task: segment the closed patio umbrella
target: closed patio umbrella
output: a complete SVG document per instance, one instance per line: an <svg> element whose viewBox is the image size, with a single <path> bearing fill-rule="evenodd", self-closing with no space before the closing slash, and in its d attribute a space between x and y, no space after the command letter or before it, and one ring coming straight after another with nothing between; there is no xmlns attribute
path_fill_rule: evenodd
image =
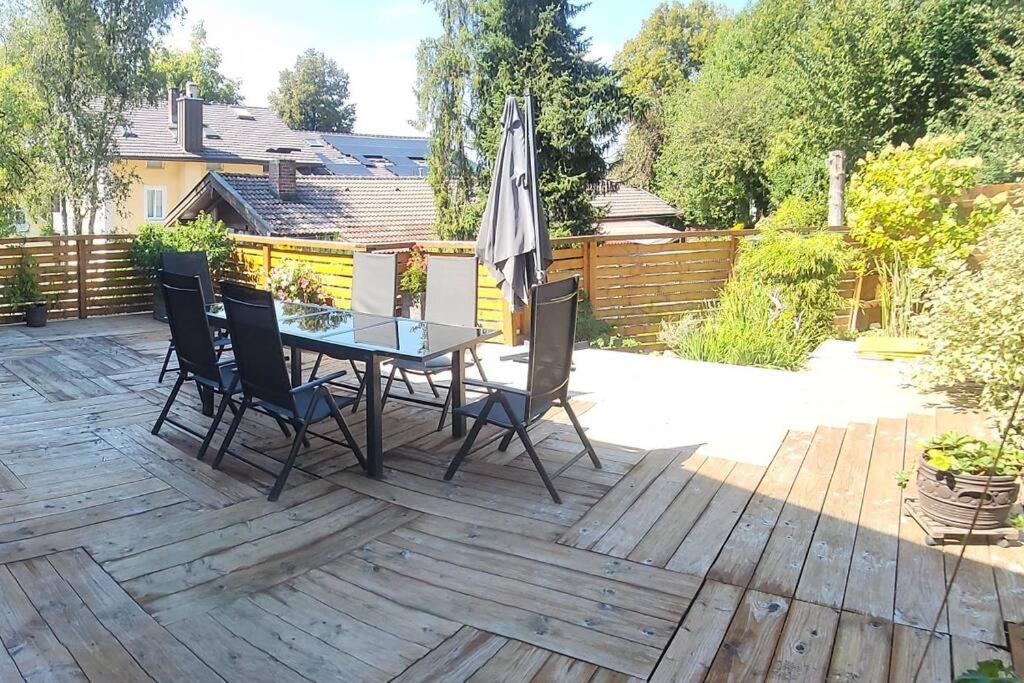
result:
<svg viewBox="0 0 1024 683"><path fill-rule="evenodd" d="M517 310L528 304L531 285L543 281L545 269L552 263L552 253L539 193L531 96L526 97L527 117L522 116L514 95L506 99L502 117L502 132L487 204L481 222L475 253L489 270L513 310Z"/></svg>

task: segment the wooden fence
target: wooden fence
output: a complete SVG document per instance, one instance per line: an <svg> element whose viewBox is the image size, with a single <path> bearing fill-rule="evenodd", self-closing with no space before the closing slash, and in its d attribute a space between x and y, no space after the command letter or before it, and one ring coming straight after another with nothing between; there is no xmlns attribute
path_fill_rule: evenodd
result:
<svg viewBox="0 0 1024 683"><path fill-rule="evenodd" d="M548 274L552 280L579 275L593 307L595 317L610 322L617 334L637 339L645 348L658 348L657 338L662 322L713 304L731 274L741 242L758 232L698 231L667 238L664 233L632 237L629 243L605 235L553 239L554 262ZM151 307L152 291L148 278L133 271L129 258L132 236L99 236L51 237L0 240L0 322L12 322L16 317L2 296L6 269L18 264L23 255L31 255L37 261L43 292L53 297L52 318L82 317L144 311ZM340 307L347 306L351 299L352 255L355 251L387 251L399 254L399 273L405 266L411 243L351 244L337 242L234 235L237 249L223 277L262 286L272 269L288 259L306 262L321 276L328 296ZM523 317L510 312L488 271L481 266L478 293L480 326L504 331L503 340L510 343L525 332ZM474 244L469 242L419 242L426 252L472 255ZM843 283L842 292L846 297L867 298L864 284L851 274ZM840 311L836 323L846 326L851 311Z"/></svg>

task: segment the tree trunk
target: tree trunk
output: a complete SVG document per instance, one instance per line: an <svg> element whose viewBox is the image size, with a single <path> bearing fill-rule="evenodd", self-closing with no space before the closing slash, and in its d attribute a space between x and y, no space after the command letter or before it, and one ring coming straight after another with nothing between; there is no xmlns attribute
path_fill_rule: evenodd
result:
<svg viewBox="0 0 1024 683"><path fill-rule="evenodd" d="M828 227L837 228L845 226L845 206L844 199L846 172L845 167L845 152L841 150L835 150L829 153L827 160L827 166L829 173L828 220Z"/></svg>

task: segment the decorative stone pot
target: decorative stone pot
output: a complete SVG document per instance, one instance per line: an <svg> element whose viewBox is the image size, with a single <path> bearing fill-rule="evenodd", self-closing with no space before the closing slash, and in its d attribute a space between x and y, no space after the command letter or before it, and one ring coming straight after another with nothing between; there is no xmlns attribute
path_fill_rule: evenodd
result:
<svg viewBox="0 0 1024 683"><path fill-rule="evenodd" d="M419 320L423 319L423 308L424 294L421 292L414 293L404 292L401 295L401 313L402 317Z"/></svg>
<svg viewBox="0 0 1024 683"><path fill-rule="evenodd" d="M969 527L979 500L986 486L987 476L949 473L937 470L921 455L917 475L917 485L920 505L925 514L936 522L952 527L964 529ZM992 478L974 528L981 529L994 529L1008 526L1008 518L1012 507L1018 498L1020 489L1019 476L997 475Z"/></svg>
<svg viewBox="0 0 1024 683"><path fill-rule="evenodd" d="M27 327L43 327L47 324L48 310L48 306L45 304L29 304L26 308L25 317Z"/></svg>

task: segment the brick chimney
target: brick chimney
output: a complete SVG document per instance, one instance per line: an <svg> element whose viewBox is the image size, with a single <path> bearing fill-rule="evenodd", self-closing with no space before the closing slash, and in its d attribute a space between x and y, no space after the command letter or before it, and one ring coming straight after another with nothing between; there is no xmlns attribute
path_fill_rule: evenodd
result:
<svg viewBox="0 0 1024 683"><path fill-rule="evenodd" d="M167 105L168 103L168 119L169 125L175 125L177 122L177 101L179 97L179 90L175 87L170 87L168 90Z"/></svg>
<svg viewBox="0 0 1024 683"><path fill-rule="evenodd" d="M190 82L186 84L185 95L177 100L177 140L179 145L184 151L197 154L202 152L203 144L203 101L198 96L198 86L194 83Z"/></svg>
<svg viewBox="0 0 1024 683"><path fill-rule="evenodd" d="M296 197L296 164L294 160L275 160L269 161L268 172L269 178L274 195L283 201L293 201Z"/></svg>

